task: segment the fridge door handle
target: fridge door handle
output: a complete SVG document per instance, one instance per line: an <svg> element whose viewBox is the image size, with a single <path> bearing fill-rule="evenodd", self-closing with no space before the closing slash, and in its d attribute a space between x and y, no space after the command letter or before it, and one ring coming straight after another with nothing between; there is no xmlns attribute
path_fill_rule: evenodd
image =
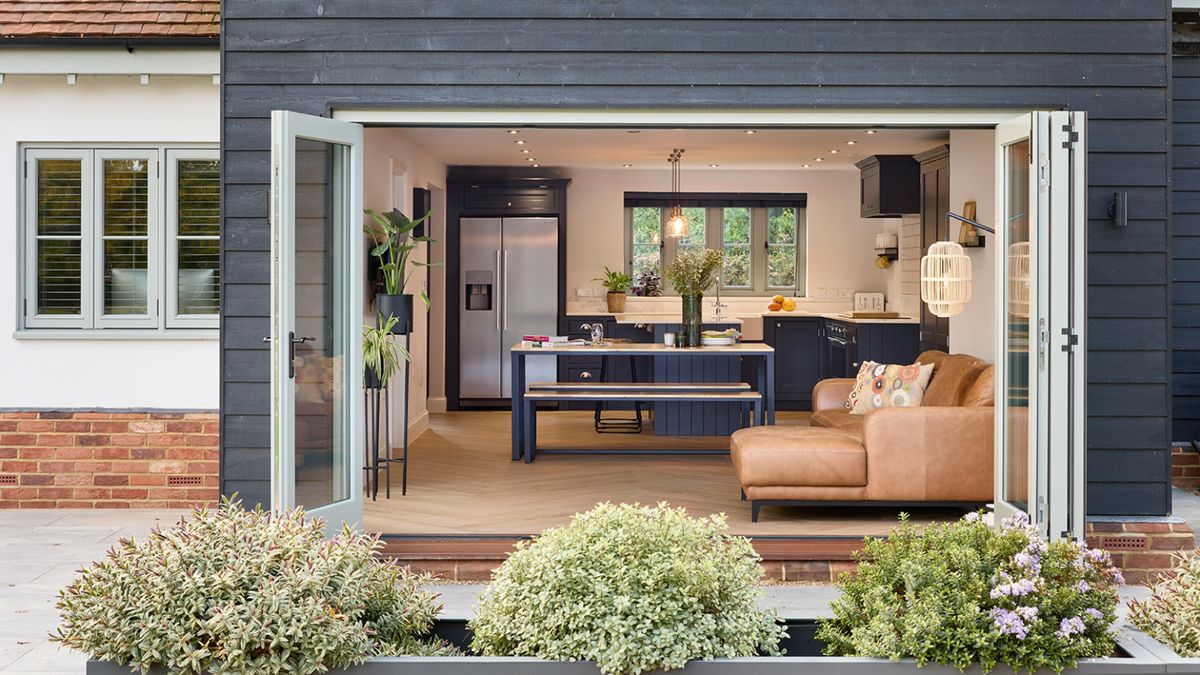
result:
<svg viewBox="0 0 1200 675"><path fill-rule="evenodd" d="M507 316L508 318L508 252L506 248L503 252L503 286L501 299L503 312L503 328L506 332L508 328Z"/></svg>
<svg viewBox="0 0 1200 675"><path fill-rule="evenodd" d="M498 276L501 271L501 249L496 249L496 270ZM496 307L496 312L495 316L496 324L496 329L498 332L501 328L501 320L499 307ZM499 301L501 298L497 298Z"/></svg>

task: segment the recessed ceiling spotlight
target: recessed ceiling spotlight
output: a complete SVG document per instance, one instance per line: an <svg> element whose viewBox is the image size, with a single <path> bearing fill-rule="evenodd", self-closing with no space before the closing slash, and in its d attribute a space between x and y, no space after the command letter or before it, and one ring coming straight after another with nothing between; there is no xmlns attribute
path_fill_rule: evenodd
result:
<svg viewBox="0 0 1200 675"><path fill-rule="evenodd" d="M511 129L506 132L511 135L520 133L519 132L519 130Z"/></svg>
<svg viewBox="0 0 1200 675"><path fill-rule="evenodd" d="M757 133L756 130L750 129L748 129L743 132L746 134L753 134Z"/></svg>
<svg viewBox="0 0 1200 675"><path fill-rule="evenodd" d="M522 149L520 153L527 154L531 153L531 150L527 149Z"/></svg>
<svg viewBox="0 0 1200 675"><path fill-rule="evenodd" d="M802 168L811 168L812 165L810 164L804 164L803 163Z"/></svg>
<svg viewBox="0 0 1200 675"><path fill-rule="evenodd" d="M847 146L848 145L856 145L857 143L857 141L853 140L849 140L845 142Z"/></svg>
<svg viewBox="0 0 1200 675"><path fill-rule="evenodd" d="M869 129L865 131L866 134L873 135L879 132L876 132L878 131L873 129Z"/></svg>
<svg viewBox="0 0 1200 675"><path fill-rule="evenodd" d="M839 152L839 150L835 149L830 149L829 152L831 154L838 154Z"/></svg>
<svg viewBox="0 0 1200 675"><path fill-rule="evenodd" d="M515 140L514 143L519 145L523 145L527 143L526 142L525 140Z"/></svg>
<svg viewBox="0 0 1200 675"><path fill-rule="evenodd" d="M716 168L720 165L715 163L711 163L707 165L711 168Z"/></svg>
<svg viewBox="0 0 1200 675"><path fill-rule="evenodd" d="M536 162L537 161L536 158L528 157L527 156L526 161L532 162Z"/></svg>
<svg viewBox="0 0 1200 675"><path fill-rule="evenodd" d="M629 129L628 128L627 133L634 134L642 133L641 132L641 130L635 129Z"/></svg>
<svg viewBox="0 0 1200 675"><path fill-rule="evenodd" d="M541 164L535 163L531 165L533 166L531 167L538 168L539 168Z"/></svg>
<svg viewBox="0 0 1200 675"><path fill-rule="evenodd" d="M633 165L629 163L625 163L621 165L623 166L621 167L627 168L631 168Z"/></svg>
<svg viewBox="0 0 1200 675"><path fill-rule="evenodd" d="M820 157L816 157L815 156L814 161L819 162L823 162L824 160L824 158Z"/></svg>

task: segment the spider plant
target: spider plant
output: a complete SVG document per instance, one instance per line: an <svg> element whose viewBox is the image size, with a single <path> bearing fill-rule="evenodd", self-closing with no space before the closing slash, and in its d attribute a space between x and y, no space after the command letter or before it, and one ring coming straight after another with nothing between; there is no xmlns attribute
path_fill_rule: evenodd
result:
<svg viewBox="0 0 1200 675"><path fill-rule="evenodd" d="M401 359L411 362L411 356L405 348L396 342L395 337L391 332L398 320L394 317L389 317L385 320L382 315L378 315L377 325L364 324L362 349L365 372L369 371L374 374L380 384L386 383L399 369Z"/></svg>
<svg viewBox="0 0 1200 675"><path fill-rule="evenodd" d="M422 242L435 243L429 236L411 236L412 231L431 216L432 210L415 220L411 220L397 209L383 214L370 209L363 210L370 218L364 226L364 232L371 237L374 244L370 254L379 260L386 294L394 296L401 295L411 273L409 266L413 268L428 266L432 264L411 258L412 253ZM427 308L431 300L423 289L419 294Z"/></svg>

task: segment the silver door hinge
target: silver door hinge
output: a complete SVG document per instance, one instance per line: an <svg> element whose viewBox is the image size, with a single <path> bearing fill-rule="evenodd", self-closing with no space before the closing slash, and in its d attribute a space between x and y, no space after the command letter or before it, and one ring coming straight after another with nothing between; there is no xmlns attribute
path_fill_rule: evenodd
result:
<svg viewBox="0 0 1200 675"><path fill-rule="evenodd" d="M1067 138L1062 143L1062 147L1065 149L1073 149L1079 140L1079 134L1073 124L1064 124L1061 130L1067 134Z"/></svg>

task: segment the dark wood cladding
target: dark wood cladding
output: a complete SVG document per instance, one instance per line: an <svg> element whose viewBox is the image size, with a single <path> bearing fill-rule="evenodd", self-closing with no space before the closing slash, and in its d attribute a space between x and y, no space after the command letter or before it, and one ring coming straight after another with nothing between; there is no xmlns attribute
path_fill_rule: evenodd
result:
<svg viewBox="0 0 1200 675"><path fill-rule="evenodd" d="M1200 59L1176 57L1172 64L1172 209L1170 239L1172 291L1171 296L1171 386L1173 419L1171 440L1178 441L1200 440Z"/></svg>
<svg viewBox="0 0 1200 675"><path fill-rule="evenodd" d="M1170 356L1170 244L1177 256L1197 246L1181 237L1169 238L1170 14L1168 0L1116 0L965 2L958 0L897 0L893 2L668 0L653 3L630 0L357 0L228 0L223 4L224 316L222 324L223 488L254 502L268 499L268 387L262 338L269 326L268 259L269 112L275 108L325 116L337 107L609 109L914 109L1069 109L1089 112L1089 362L1089 509L1093 514L1154 515L1169 512ZM1128 190L1131 224L1125 230L1113 227L1105 212L1115 190ZM1176 211L1200 214L1199 191L1176 193ZM1177 134L1186 119L1200 124L1200 111L1179 101L1175 110ZM1182 83L1177 75L1176 89L1200 89L1200 80ZM1195 289L1177 277L1175 297ZM1188 216L1178 216L1177 231L1188 228ZM1188 316L1176 309L1176 326ZM1128 368L1131 359L1147 368Z"/></svg>

